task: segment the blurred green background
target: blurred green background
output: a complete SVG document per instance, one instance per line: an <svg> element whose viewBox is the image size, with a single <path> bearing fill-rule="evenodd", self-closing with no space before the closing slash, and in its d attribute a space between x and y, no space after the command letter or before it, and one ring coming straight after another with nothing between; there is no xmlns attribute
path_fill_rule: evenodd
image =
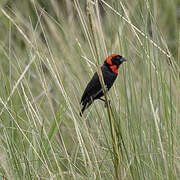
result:
<svg viewBox="0 0 180 180"><path fill-rule="evenodd" d="M0 7L0 127L0 179L108 179L180 179L180 173L180 102L179 95L180 91L179 74L180 52L179 44L180 0L110 0L29 0L0 0ZM80 106L79 102L82 94L88 82L98 67L102 65L106 57L113 53L119 53L128 59L127 63L122 65L119 71L119 77L107 97L111 100L111 108L105 109L103 102L95 102L85 113L83 119L79 115Z"/></svg>

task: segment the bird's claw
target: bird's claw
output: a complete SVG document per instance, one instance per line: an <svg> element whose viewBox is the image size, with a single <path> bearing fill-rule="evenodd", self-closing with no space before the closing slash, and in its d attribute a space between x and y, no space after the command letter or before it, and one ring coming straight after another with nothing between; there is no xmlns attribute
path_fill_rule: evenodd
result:
<svg viewBox="0 0 180 180"><path fill-rule="evenodd" d="M110 106L110 101L109 99L107 104L105 101L105 108L107 108L109 103Z"/></svg>

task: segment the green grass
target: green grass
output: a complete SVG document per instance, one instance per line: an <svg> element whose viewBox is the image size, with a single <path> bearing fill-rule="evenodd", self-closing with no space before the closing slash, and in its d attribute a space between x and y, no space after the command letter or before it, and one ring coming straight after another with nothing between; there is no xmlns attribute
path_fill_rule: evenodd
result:
<svg viewBox="0 0 180 180"><path fill-rule="evenodd" d="M178 13L179 1L158 0L115 1L82 1L78 0L70 1L66 0L58 1L16 1L5 0L0 3L0 104L0 179L83 179L113 179L117 180L122 179L180 179L180 86L179 69L180 55L179 44ZM79 102L84 89L95 71L99 71L99 76L102 77L99 68L107 56L113 53L119 53L129 60L120 67L119 76L114 85L105 98L112 100L107 109L102 102L97 101L86 110L82 119L79 115L80 106Z"/></svg>

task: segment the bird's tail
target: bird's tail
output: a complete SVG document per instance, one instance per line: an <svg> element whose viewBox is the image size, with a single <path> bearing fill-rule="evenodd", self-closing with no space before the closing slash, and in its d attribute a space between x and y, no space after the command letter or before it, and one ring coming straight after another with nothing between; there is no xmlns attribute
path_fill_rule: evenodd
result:
<svg viewBox="0 0 180 180"><path fill-rule="evenodd" d="M81 118L83 113L92 103L93 102L89 102L85 104L83 104L83 106L79 114L80 114Z"/></svg>
<svg viewBox="0 0 180 180"><path fill-rule="evenodd" d="M84 105L81 110L79 114L80 114L81 118L82 116L82 115L86 108L86 105Z"/></svg>

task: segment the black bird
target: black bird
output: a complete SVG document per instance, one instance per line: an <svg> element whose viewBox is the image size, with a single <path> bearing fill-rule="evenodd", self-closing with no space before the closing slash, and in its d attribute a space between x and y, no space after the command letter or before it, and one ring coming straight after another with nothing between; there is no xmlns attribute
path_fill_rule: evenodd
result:
<svg viewBox="0 0 180 180"><path fill-rule="evenodd" d="M112 86L118 75L118 69L121 64L126 60L125 58L117 54L112 54L105 60L103 65L101 68L102 73L104 80L105 86L107 90L108 91ZM105 102L105 100L101 98L104 94L97 72L96 72L88 84L82 96L80 104L83 106L80 113L80 116L82 116L83 112L92 104L94 100L99 99Z"/></svg>

